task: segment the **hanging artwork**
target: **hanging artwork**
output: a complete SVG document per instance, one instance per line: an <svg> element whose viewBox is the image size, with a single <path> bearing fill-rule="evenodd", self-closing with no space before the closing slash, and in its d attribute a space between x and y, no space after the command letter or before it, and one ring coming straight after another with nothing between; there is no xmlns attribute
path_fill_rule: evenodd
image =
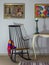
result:
<svg viewBox="0 0 49 65"><path fill-rule="evenodd" d="M35 4L35 17L38 18L44 18L49 17L49 4Z"/></svg>
<svg viewBox="0 0 49 65"><path fill-rule="evenodd" d="M16 3L12 4L14 3L7 3L9 4L4 4L4 18L24 18L25 14L25 4L24 3L20 3L14 4Z"/></svg>

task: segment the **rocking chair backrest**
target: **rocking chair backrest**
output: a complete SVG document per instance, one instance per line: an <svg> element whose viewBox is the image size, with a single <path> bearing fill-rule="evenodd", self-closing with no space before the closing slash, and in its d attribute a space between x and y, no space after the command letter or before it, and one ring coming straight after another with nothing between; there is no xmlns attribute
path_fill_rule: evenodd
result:
<svg viewBox="0 0 49 65"><path fill-rule="evenodd" d="M21 25L9 25L9 34L10 40L13 40L14 44L16 47L17 48L28 48L29 46L29 39L24 39L22 35Z"/></svg>

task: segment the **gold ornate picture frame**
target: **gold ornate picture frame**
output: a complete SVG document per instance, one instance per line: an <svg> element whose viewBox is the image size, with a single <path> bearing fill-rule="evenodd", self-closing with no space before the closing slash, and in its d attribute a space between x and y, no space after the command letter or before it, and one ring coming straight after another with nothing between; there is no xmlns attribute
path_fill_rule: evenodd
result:
<svg viewBox="0 0 49 65"><path fill-rule="evenodd" d="M25 4L23 3L5 3L4 6L4 18L24 18L25 16Z"/></svg>

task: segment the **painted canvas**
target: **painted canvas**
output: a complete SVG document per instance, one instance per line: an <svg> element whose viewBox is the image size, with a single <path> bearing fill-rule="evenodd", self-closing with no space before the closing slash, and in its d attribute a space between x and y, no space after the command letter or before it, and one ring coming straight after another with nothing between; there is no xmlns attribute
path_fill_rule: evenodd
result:
<svg viewBox="0 0 49 65"><path fill-rule="evenodd" d="M24 18L25 16L25 4L23 3L5 3L4 6L4 18Z"/></svg>
<svg viewBox="0 0 49 65"><path fill-rule="evenodd" d="M38 18L44 18L49 17L49 4L35 4L35 17Z"/></svg>

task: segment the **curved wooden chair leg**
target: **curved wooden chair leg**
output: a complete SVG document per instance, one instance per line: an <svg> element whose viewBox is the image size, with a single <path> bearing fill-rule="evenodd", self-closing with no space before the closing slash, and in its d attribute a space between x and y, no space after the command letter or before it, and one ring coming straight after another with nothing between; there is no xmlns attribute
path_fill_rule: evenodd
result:
<svg viewBox="0 0 49 65"><path fill-rule="evenodd" d="M23 53L23 49L22 52L18 55L21 57L26 60L31 60L29 56L28 49L27 51L26 55L27 53L27 58L23 55L26 53Z"/></svg>
<svg viewBox="0 0 49 65"><path fill-rule="evenodd" d="M15 48L15 53L13 52L13 48L11 51L10 58L13 62L16 62L16 50Z"/></svg>
<svg viewBox="0 0 49 65"><path fill-rule="evenodd" d="M16 58L17 60L16 56L17 52L16 54L16 48L13 52L13 48L11 51L10 59L15 63L17 62ZM31 60L29 56L28 49L27 52L27 58L23 55L26 53L23 53L23 49L19 54L20 57L26 60Z"/></svg>

